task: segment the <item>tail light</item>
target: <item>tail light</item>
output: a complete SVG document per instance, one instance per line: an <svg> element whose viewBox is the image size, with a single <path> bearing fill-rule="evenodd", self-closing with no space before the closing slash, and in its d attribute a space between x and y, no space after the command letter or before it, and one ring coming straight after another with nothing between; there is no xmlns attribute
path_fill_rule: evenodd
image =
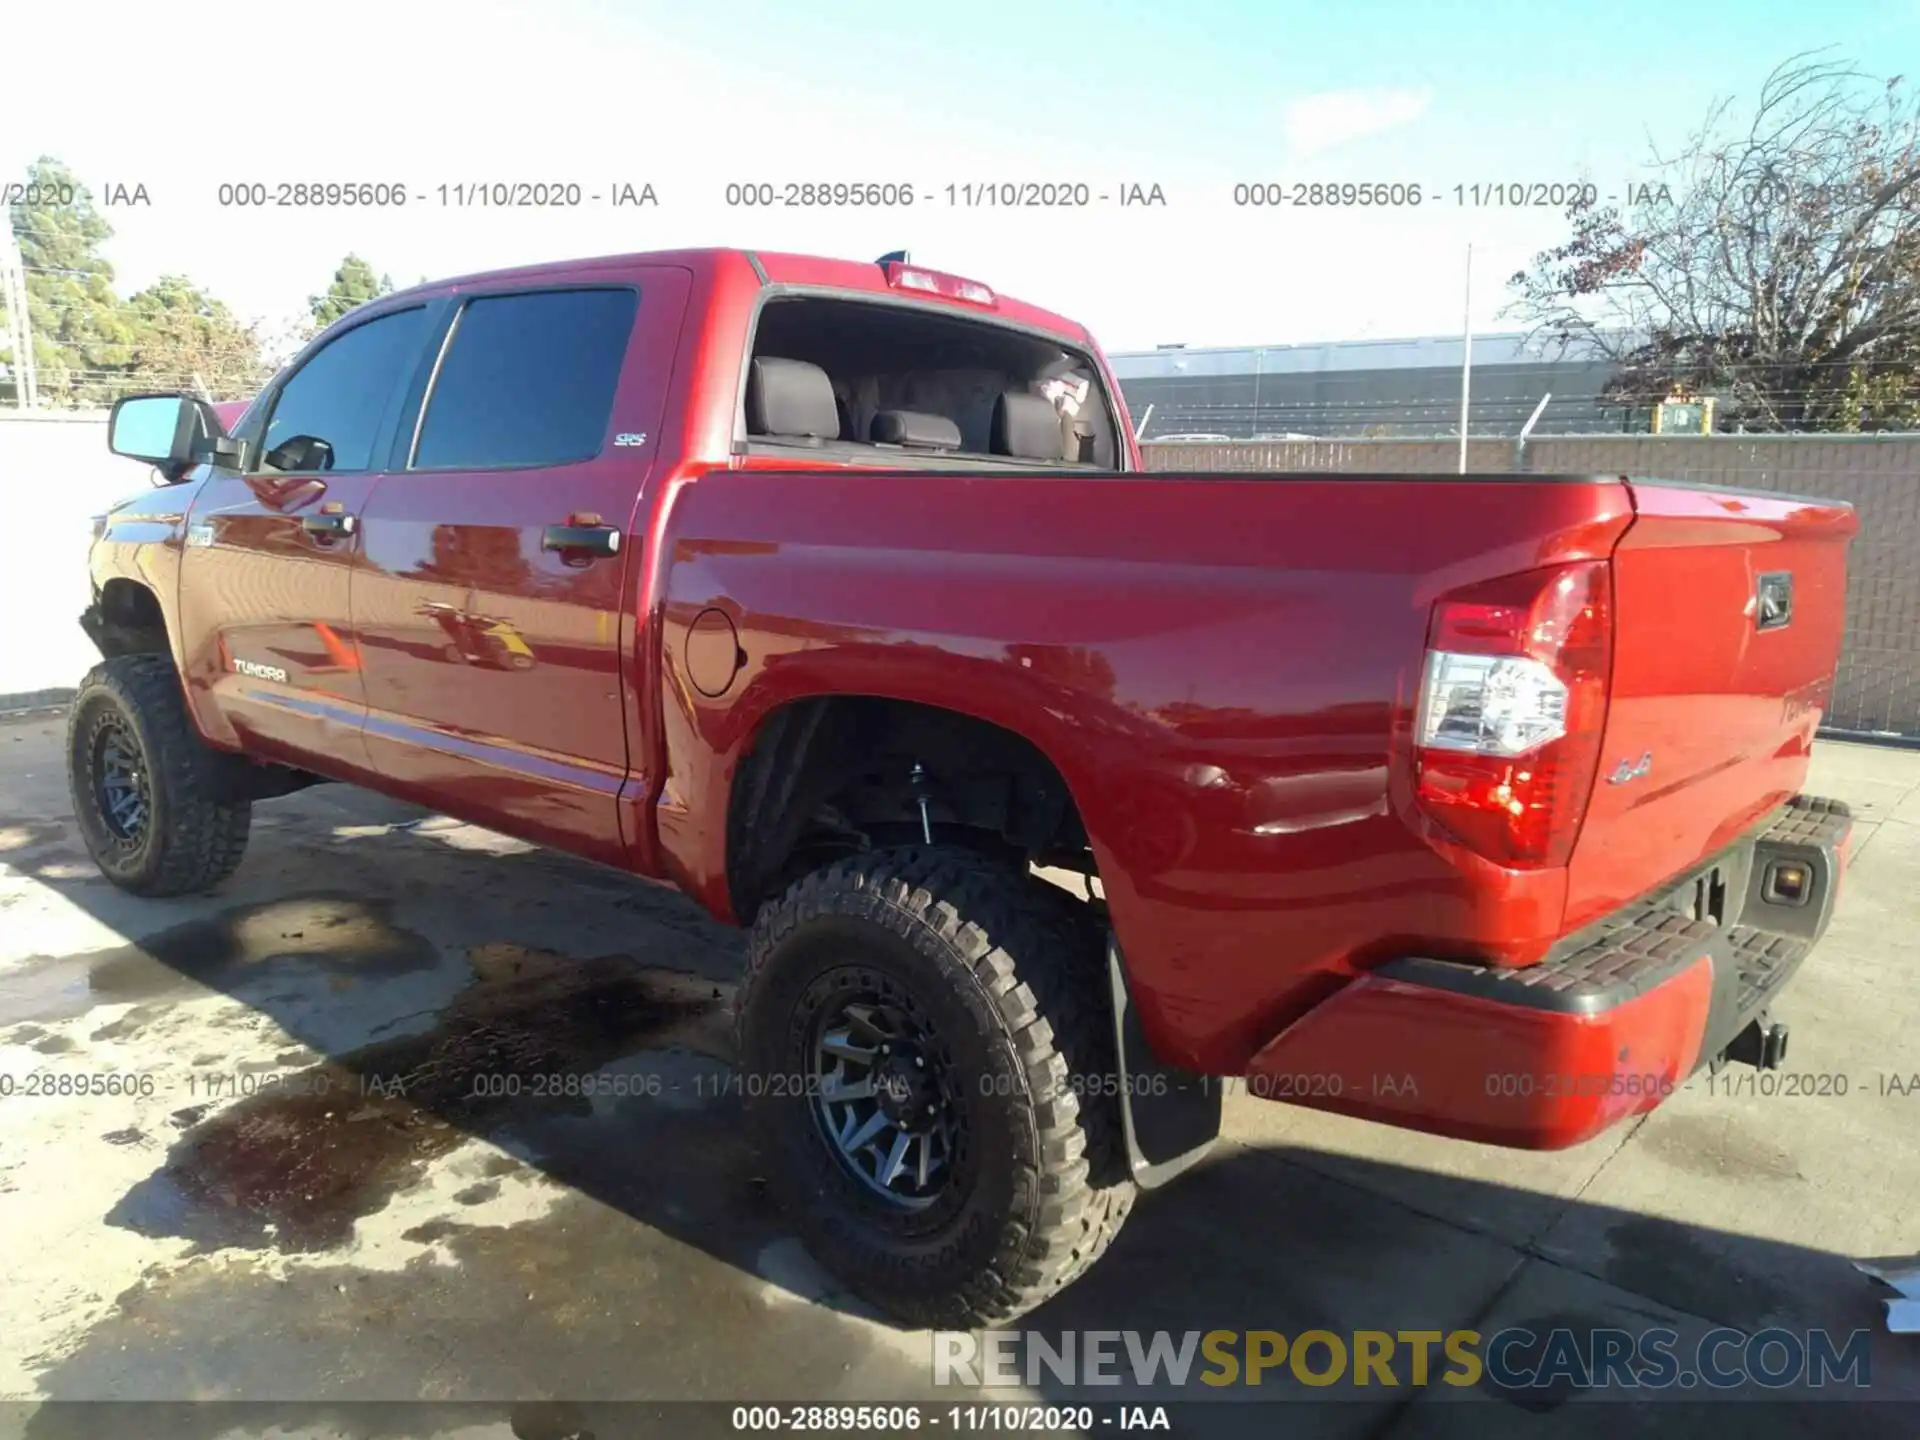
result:
<svg viewBox="0 0 1920 1440"><path fill-rule="evenodd" d="M914 291L989 306L998 306L994 291L982 283L945 273L889 260L882 266L888 282L893 288Z"/></svg>
<svg viewBox="0 0 1920 1440"><path fill-rule="evenodd" d="M1435 604L1415 729L1417 796L1426 812L1472 850L1512 869L1564 866L1578 836L1594 786L1606 716L1611 654L1612 596L1607 562L1580 562L1512 575L1452 593Z"/></svg>

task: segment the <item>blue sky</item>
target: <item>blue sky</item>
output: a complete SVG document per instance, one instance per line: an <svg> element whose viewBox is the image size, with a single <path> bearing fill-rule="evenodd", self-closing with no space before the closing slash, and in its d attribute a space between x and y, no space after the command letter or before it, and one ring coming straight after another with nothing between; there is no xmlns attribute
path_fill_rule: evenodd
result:
<svg viewBox="0 0 1920 1440"><path fill-rule="evenodd" d="M1507 3L1226 3L1222 0L976 0L944 7L756 0L662 3L478 0L456 6L365 0L209 0L158 7L119 0L87 10L99 44L60 29L64 12L42 8L15 38L22 54L76 58L16 67L18 125L0 137L0 174L13 178L39 152L61 155L90 182L144 182L153 206L116 213L111 256L128 286L181 270L252 317L291 315L351 248L403 281L531 260L691 244L731 244L864 256L895 248L1086 320L1110 348L1325 340L1458 332L1466 245L1475 245L1475 327L1496 327L1504 278L1563 228L1555 210L1463 210L1450 202L1388 212L1251 211L1232 205L1237 180L1457 183L1593 179L1605 194L1638 175L1651 137L1679 142L1719 95L1751 96L1774 63L1820 45L1884 74L1920 68L1920 10L1909 0L1581 7ZM917 204L911 211L744 211L724 204L727 180L913 181L923 193L980 179L1159 184L1165 210L1012 211ZM437 184L499 179L652 182L658 208L508 212L437 206ZM400 180L430 201L389 211L232 211L217 204L221 181Z"/></svg>

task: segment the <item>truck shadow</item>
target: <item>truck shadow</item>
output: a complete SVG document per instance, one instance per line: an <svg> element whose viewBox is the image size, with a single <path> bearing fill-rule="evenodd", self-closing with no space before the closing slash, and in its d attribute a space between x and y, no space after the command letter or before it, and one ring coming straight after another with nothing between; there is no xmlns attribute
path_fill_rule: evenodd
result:
<svg viewBox="0 0 1920 1440"><path fill-rule="evenodd" d="M69 825L54 819L12 827L0 859L129 938L124 948L34 962L0 983L0 1040L45 1054L162 1055L163 1104L98 1142L151 1150L156 1164L103 1218L107 1227L164 1243L173 1260L133 1286L38 1383L53 1401L140 1396L303 1397L259 1412L258 1424L339 1424L341 1433L411 1435L508 1415L507 1399L813 1398L843 1374L887 1397L957 1398L932 1382L932 1339L880 1325L809 1264L774 1209L740 1123L728 1014L741 941L674 893L356 793L315 792L263 810L257 849L224 896L180 906L133 902L94 876ZM1425 1330L1713 1328L1871 1330L1875 1389L1920 1402L1920 1365L1883 1328L1874 1294L1839 1255L1566 1198L1292 1144L1229 1144L1170 1192L1146 1197L1112 1252L1089 1276L1024 1322L1039 1331ZM30 1437L231 1434L241 1416L226 1407L129 1408L51 1405L32 1417ZM1422 1404L1407 1430L1619 1426L1620 1405L1572 1405L1563 1384L1493 1407ZM1742 1407L1742 1429L1786 1433L1910 1433L1913 1411L1832 1405L1787 1426L1785 1409ZM1343 1390L1332 1429L1378 1431L1415 1397ZM211 994L239 1000L259 1023L238 1046L195 1012ZM1071 1403L1170 1396L1168 1389L1064 1387L1041 1376L1040 1392ZM397 1395L484 1401L387 1417L346 1401ZM1276 1372L1264 1390L1235 1386L1232 1399L1328 1402L1323 1392ZM1271 1433L1269 1407L1219 1406L1220 1433ZM1742 1176L1760 1204L1795 1177L1765 1154ZM727 1415L679 1416L672 1433L721 1433ZM641 1432L612 1411L591 1425L599 1436ZM1701 1419L1674 1405L1672 1434L1695 1433ZM523 1412L512 1433L542 1433Z"/></svg>

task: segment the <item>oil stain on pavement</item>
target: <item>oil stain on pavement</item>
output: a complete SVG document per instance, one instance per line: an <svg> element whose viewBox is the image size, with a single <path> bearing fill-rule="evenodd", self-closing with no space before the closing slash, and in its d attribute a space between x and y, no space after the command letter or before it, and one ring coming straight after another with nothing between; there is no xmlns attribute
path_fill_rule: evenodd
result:
<svg viewBox="0 0 1920 1440"><path fill-rule="evenodd" d="M187 1247L153 1266L70 1351L36 1377L48 1399L148 1395L331 1396L376 1399L781 1395L797 1372L887 1395L926 1384L923 1348L845 1305L803 1260L767 1203L729 1082L731 985L612 954L590 959L498 942L464 952L469 981L419 1029L322 1056L298 1068L264 1068L252 1094L171 1112L176 1137L156 1170L125 1193L105 1218L110 1227ZM285 901L264 930L260 911L243 911L162 935L22 992L7 1018L49 1020L103 991L162 1015L189 991L273 988L274 949L331 916L334 943L300 961L362 980L425 963L429 945L374 910L323 897L292 932ZM366 1221L418 1210L399 1264L364 1264ZM32 1433L62 1434L57 1406Z"/></svg>
<svg viewBox="0 0 1920 1440"><path fill-rule="evenodd" d="M117 1205L106 1221L146 1235L187 1237L204 1249L267 1248L296 1253L330 1249L346 1242L355 1224L420 1178L428 1164L466 1141L502 1129L591 1114L596 1097L629 1098L666 1085L599 1074L605 1066L638 1050L688 1048L724 1060L726 995L718 985L692 976L642 969L623 956L584 960L515 946L491 945L469 953L477 980L455 998L430 1031L375 1043L296 1072L275 1072L256 1092L195 1125L177 1141L164 1167Z"/></svg>

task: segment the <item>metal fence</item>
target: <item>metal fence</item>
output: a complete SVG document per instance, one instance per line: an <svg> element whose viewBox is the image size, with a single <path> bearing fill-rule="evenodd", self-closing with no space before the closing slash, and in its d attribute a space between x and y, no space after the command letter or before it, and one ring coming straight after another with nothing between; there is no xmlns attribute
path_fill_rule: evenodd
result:
<svg viewBox="0 0 1920 1440"><path fill-rule="evenodd" d="M1469 440L1468 470L1640 475L1832 498L1854 504L1862 527L1849 555L1847 627L1828 724L1835 732L1920 739L1920 435L1887 436L1556 436L1533 439L1522 453L1513 440ZM1426 440L1337 440L1247 444L1146 444L1148 467L1171 470L1376 473L1454 473L1460 464L1458 439Z"/></svg>

